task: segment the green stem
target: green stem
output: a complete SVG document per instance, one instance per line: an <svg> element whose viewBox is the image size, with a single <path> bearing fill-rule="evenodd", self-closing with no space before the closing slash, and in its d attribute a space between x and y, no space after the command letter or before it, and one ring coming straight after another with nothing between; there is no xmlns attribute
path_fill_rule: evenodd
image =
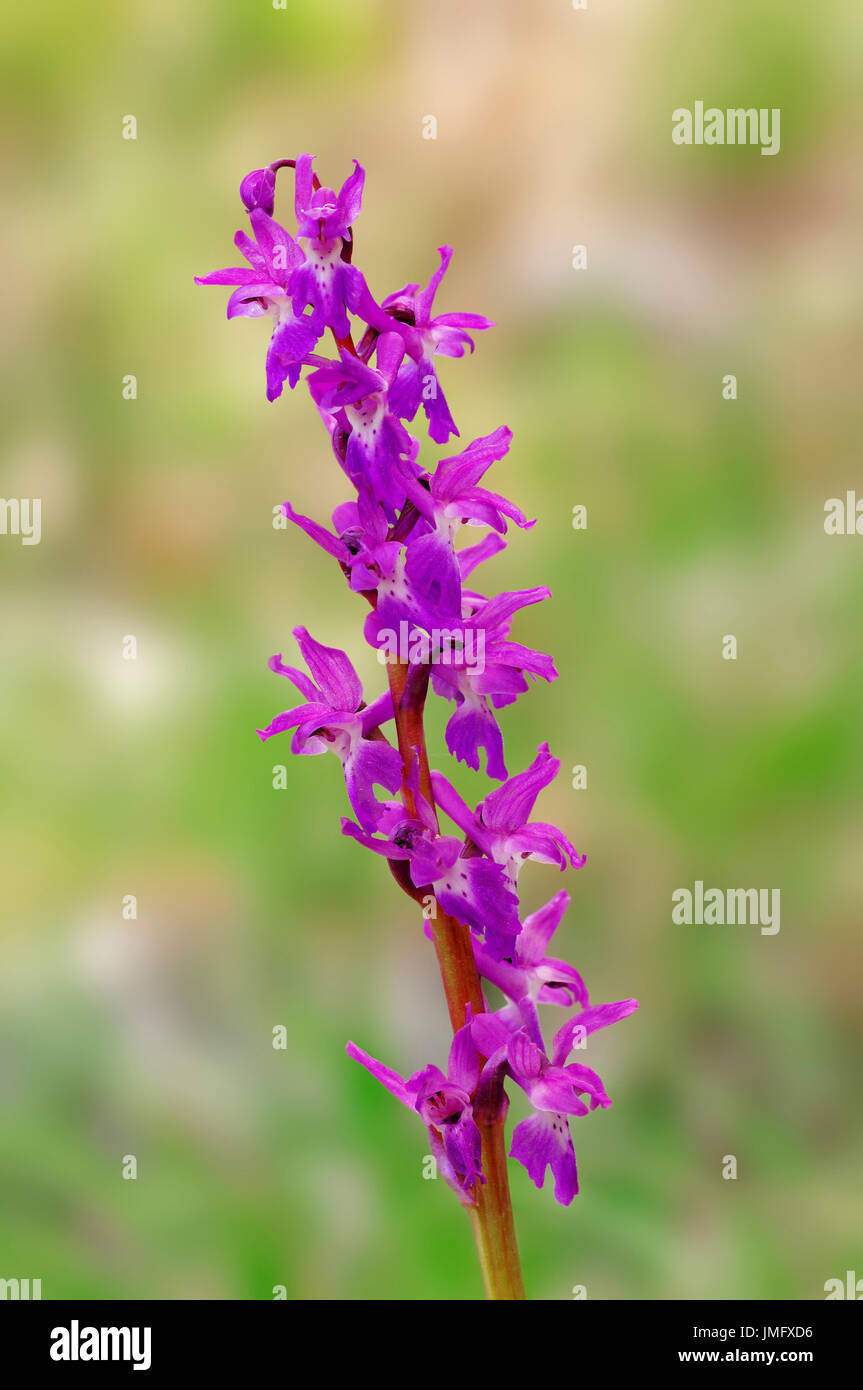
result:
<svg viewBox="0 0 863 1390"><path fill-rule="evenodd" d="M525 1300L525 1295L515 1233L509 1189L503 1122L479 1125L482 1141L482 1161L487 1183L478 1185L476 1206L469 1208L487 1297L491 1300Z"/></svg>

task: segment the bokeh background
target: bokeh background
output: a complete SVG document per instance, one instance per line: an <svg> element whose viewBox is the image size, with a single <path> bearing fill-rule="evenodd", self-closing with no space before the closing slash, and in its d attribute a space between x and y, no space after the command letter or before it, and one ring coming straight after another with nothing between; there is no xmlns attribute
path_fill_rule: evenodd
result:
<svg viewBox="0 0 863 1390"><path fill-rule="evenodd" d="M502 715L513 770L547 738L565 767L540 807L589 854L557 943L601 1000L638 995L640 1013L590 1045L615 1104L574 1125L583 1192L566 1211L513 1164L512 1193L530 1295L563 1300L581 1283L591 1298L823 1298L824 1281L861 1266L860 1128L862 539L824 536L823 502L863 483L860 460L860 7L767 0L595 0L581 13L566 0L335 0L274 10L268 0L158 0L145 6L49 3L7 10L2 47L5 445L0 493L44 499L41 545L0 538L0 1043L0 1277L41 1277L44 1297L269 1298L278 1284L293 1298L465 1298L481 1291L469 1227L444 1184L422 1180L423 1130L343 1054L348 1036L406 1073L446 1055L446 1019L431 953L383 864L338 836L344 796L335 759L300 759L254 735L287 701L265 664L298 623L351 652L372 689L381 673L359 642L360 614L333 567L299 534L272 530L275 503L325 518L345 492L307 396L264 399L265 324L224 319L225 294L194 287L192 276L232 262L240 177L273 158L313 150L325 182L339 184L357 155L369 171L355 257L378 296L430 275L444 241L457 251L437 307L487 312L500 326L441 374L464 441L508 422L517 440L494 482L540 521L496 563L499 588L549 583L555 600L522 616L514 636L555 653L561 675ZM673 926L670 893L694 882L781 888L782 931ZM694 103L781 108L781 152L672 145L670 112ZM537 865L522 875L525 906L538 907L563 881ZM433 711L429 738L443 766L441 710ZM483 779L459 768L458 785L478 799ZM720 659L724 634L738 636L738 661ZM572 765L588 766L588 790L571 789ZM588 530L572 531L572 506L588 506ZM276 205L291 226L291 174ZM738 375L739 399L722 400L724 374ZM588 270L572 270L573 245L588 246ZM137 636L138 660L122 660L124 635ZM137 920L121 917L123 895L137 895ZM738 1159L738 1180L721 1179L726 1154ZM288 789L271 785L278 762L288 764ZM137 1181L120 1177L127 1154L138 1159Z"/></svg>

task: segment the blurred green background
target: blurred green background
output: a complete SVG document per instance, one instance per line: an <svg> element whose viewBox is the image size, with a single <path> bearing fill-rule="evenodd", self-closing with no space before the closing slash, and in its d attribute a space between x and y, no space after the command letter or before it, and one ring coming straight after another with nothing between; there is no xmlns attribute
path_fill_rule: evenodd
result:
<svg viewBox="0 0 863 1390"><path fill-rule="evenodd" d="M861 722L861 540L824 536L823 502L860 487L860 7L769 0L592 2L585 13L563 0L329 1L274 10L268 0L163 0L140 6L50 3L7 11L2 61L5 215L3 496L43 498L42 544L0 537L0 902L0 1277L42 1278L44 1298L271 1298L463 1298L481 1292L469 1226L444 1183L422 1180L423 1129L343 1054L349 1037L405 1073L446 1057L446 1018L431 951L382 863L337 834L345 800L335 759L290 759L287 739L262 746L253 733L288 702L265 664L298 623L353 655L373 695L380 678L337 570L298 533L271 529L277 502L324 519L346 491L307 396L264 399L265 324L224 319L225 292L194 288L193 276L233 262L241 176L272 159L311 149L324 182L339 185L356 155L369 171L355 257L377 297L430 275L444 241L456 251L437 309L485 312L498 321L470 361L443 363L441 376L464 441L508 422L517 438L492 482L540 520L495 563L497 588L549 583L555 600L521 616L513 636L554 652L561 674L501 716L513 771L547 738L565 766L538 813L565 826L589 860L578 876L530 866L520 880L529 909L566 884L575 899L555 944L582 969L596 1001L638 995L640 1013L590 1044L614 1105L573 1125L583 1192L565 1211L513 1164L513 1196L529 1294L563 1300L581 1283L591 1298L823 1298L824 1281L860 1269ZM694 882L782 889L782 931L672 926L671 891ZM694 103L781 108L781 152L672 145L671 111ZM285 173L276 208L291 227L292 175ZM430 715L432 755L444 767L439 708ZM484 781L459 768L464 794L479 798ZM724 634L738 636L738 661L720 659ZM571 789L572 765L588 766L588 790ZM588 530L572 531L572 506L587 505ZM739 399L722 400L724 374L738 375ZM571 269L573 245L588 246L588 270ZM272 788L275 763L288 764L288 790ZM138 660L122 660L124 635L137 636ZM123 895L137 895L137 920L121 917ZM721 1179L726 1154L738 1157L738 1180ZM137 1181L120 1176L127 1154L138 1158ZM437 117L438 139L422 139L424 116ZM137 400L121 397L126 374L137 376Z"/></svg>

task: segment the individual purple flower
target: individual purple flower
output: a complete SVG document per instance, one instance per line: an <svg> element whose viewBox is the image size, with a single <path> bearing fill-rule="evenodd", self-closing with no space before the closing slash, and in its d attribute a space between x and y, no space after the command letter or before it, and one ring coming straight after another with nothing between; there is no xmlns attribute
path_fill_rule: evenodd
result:
<svg viewBox="0 0 863 1390"><path fill-rule="evenodd" d="M455 313L432 316L434 298L452 257L452 247L439 247L441 262L425 290L413 283L384 299L381 307L395 318L405 342L410 360L402 365L392 392L393 408L403 419L413 420L421 403L427 417L430 437L438 443L446 443L450 435L459 435L439 382L433 359L436 354L452 357L462 357L467 347L473 353L475 345L467 330L478 331L494 327L493 321L481 315L468 313Z"/></svg>
<svg viewBox="0 0 863 1390"><path fill-rule="evenodd" d="M357 160L353 160L354 168L338 192L320 185L316 188L313 167L314 157L306 153L297 158L295 168L295 210L299 236L329 240L351 240L351 226L360 214L365 176L365 172Z"/></svg>
<svg viewBox="0 0 863 1390"><path fill-rule="evenodd" d="M339 561L349 580L350 588L357 592L376 591L383 580L392 579L402 547L400 542L388 540L388 525L381 507L374 502L368 489L361 488L357 501L340 504L333 513L333 532L311 519L295 512L288 501L282 505L284 514L310 537L319 547Z"/></svg>
<svg viewBox="0 0 863 1390"><path fill-rule="evenodd" d="M441 1174L466 1205L474 1204L476 1184L485 1182L481 1165L481 1137L473 1113L471 1098L479 1079L479 1059L469 1023L455 1033L450 1050L446 1076L435 1065L429 1065L406 1080L351 1042L346 1045L347 1054L362 1065L406 1107L417 1112L427 1127L432 1151Z"/></svg>
<svg viewBox="0 0 863 1390"><path fill-rule="evenodd" d="M450 588L427 584L420 590L410 576L410 554L422 540L408 542L406 557L398 556L391 574L377 583L377 604L365 621L366 640L380 652L387 653L398 639L398 650L421 653L410 658L430 665L434 693L456 702L456 709L446 725L445 736L450 754L477 771L484 750L488 775L500 781L508 776L503 754L503 736L493 710L506 706L530 688L528 678L557 679L557 672L550 656L509 640L511 617L518 609L551 597L547 587L502 593L489 601L476 594L462 608L470 610L470 616L461 618L447 604L455 598ZM459 564L466 573L502 546L492 546L491 537L459 554Z"/></svg>
<svg viewBox="0 0 863 1390"><path fill-rule="evenodd" d="M299 378L302 364L321 336L311 319L294 311L289 294L290 277L304 259L303 253L291 236L260 206L249 213L255 241L241 231L236 232L235 243L249 263L248 267L228 267L195 279L195 284L236 286L227 305L227 317L258 317L268 314L273 318L274 327L267 355L267 396L271 402L281 394L286 379L294 388Z"/></svg>
<svg viewBox="0 0 863 1390"><path fill-rule="evenodd" d="M412 565L411 556L420 539L430 531L430 523L410 506L403 513L391 534L398 534L407 543L390 571L382 574L378 584L376 608L365 619L366 640L380 652L398 633L400 644L410 647L414 636L431 635L436 629L440 640L448 640L448 652L464 651L464 667L475 667L479 641L484 643L487 633L479 633L482 622L464 622L465 598L471 599L466 610L470 613L487 600L461 588L460 583L438 583L434 574L416 584L416 568ZM467 578L477 566L505 548L505 540L491 532L482 542L458 551L456 557L461 580ZM401 644L402 627L408 628L408 638ZM453 699L450 689L438 691ZM455 674L449 684L459 684L459 678ZM447 658L462 668L453 655Z"/></svg>
<svg viewBox="0 0 863 1390"><path fill-rule="evenodd" d="M339 193L321 186L315 189L311 155L303 154L296 160L295 183L295 206L300 243L305 253L305 259L292 278L291 289L294 312L299 316L310 305L313 326L319 337L326 327L332 329L337 339L345 339L351 331L346 311L358 312L366 285L361 274L344 256L352 246L351 225L360 214L365 172L355 159L353 173L346 179Z"/></svg>
<svg viewBox="0 0 863 1390"><path fill-rule="evenodd" d="M338 416L343 413L347 439L343 468L358 488L365 486L393 520L406 501L405 482L418 471L411 466L419 448L389 406L388 393L404 351L404 345L397 333L385 333L376 340L376 368L370 366L345 347L340 347L340 360L314 359L315 370L308 377L309 389L320 411Z"/></svg>
<svg viewBox="0 0 863 1390"><path fill-rule="evenodd" d="M529 819L539 793L553 781L560 768L560 761L551 755L547 742L539 746L536 758L526 770L507 779L501 786L494 789L472 812L447 779L438 771L432 771L432 784L437 804L458 826L479 850L504 868L509 879L515 884L522 864L528 859L555 865L564 871L568 864L579 869L586 861L586 856L579 854L562 830L553 825Z"/></svg>
<svg viewBox="0 0 863 1390"><path fill-rule="evenodd" d="M346 819L342 820L343 833L390 860L406 861L411 881L416 889L431 889L442 910L470 928L492 956L503 958L511 955L520 926L518 919L518 899L501 866L484 857L464 855L462 841L439 833L433 812L416 787L417 761L414 757L410 772L417 810L416 817L410 817L400 801L385 803L378 819L377 836Z"/></svg>
<svg viewBox="0 0 863 1390"><path fill-rule="evenodd" d="M383 575L377 585L378 593L377 604L365 620L365 641L376 649L380 660L406 659L431 666L433 677L441 658L454 667L449 679L456 683L463 667L472 668L477 660L477 634L462 624L457 613L445 605L441 595L421 594L408 576L403 553L397 557L391 574Z"/></svg>
<svg viewBox="0 0 863 1390"><path fill-rule="evenodd" d="M578 1063L567 1063L577 1036L583 1036L627 1017L639 1007L635 999L584 1009L556 1032L550 1059L524 1027L514 1029L499 1013L479 1015L470 1023L474 1044L487 1061L483 1070L483 1089L490 1090L495 1077L510 1076L525 1092L536 1113L516 1125L509 1154L524 1165L537 1188L543 1187L546 1168L550 1167L555 1179L555 1198L561 1205L569 1205L578 1191L576 1159L569 1125L569 1116L583 1116L599 1107L606 1108L611 1104L601 1078L594 1070Z"/></svg>
<svg viewBox="0 0 863 1390"><path fill-rule="evenodd" d="M288 678L305 698L305 703L279 714L264 730L257 730L262 740L293 728L292 753L311 756L329 750L335 752L342 764L349 801L365 830L375 829L386 804L376 799L373 788L379 785L392 794L401 786L402 760L398 750L385 741L370 737L382 723L393 717L392 698L388 691L370 706L364 706L361 683L346 653L316 642L302 626L293 632L312 677L282 662L280 654L270 658L269 669Z"/></svg>
<svg viewBox="0 0 863 1390"><path fill-rule="evenodd" d="M479 768L480 750L485 750L488 776L503 780L507 775L503 752L503 737L493 710L509 705L530 688L528 678L552 681L558 677L551 656L510 640L509 631L513 614L521 608L552 596L545 586L529 590L506 592L490 600L480 600L476 606L463 604L473 610L462 622L463 641L462 656L433 663L432 684L436 694L455 701L457 707L446 727L446 743L451 754L475 770Z"/></svg>
<svg viewBox="0 0 863 1390"><path fill-rule="evenodd" d="M407 479L406 493L429 525L428 531L412 542L408 551L407 573L417 590L456 612L461 613L461 573L455 546L455 536L462 524L485 525L502 534L507 532L507 516L524 529L533 525L516 506L507 499L480 486L479 482L492 463L505 457L513 435L508 427L502 426L489 435L474 440L460 454L441 460L434 474L426 480Z"/></svg>
<svg viewBox="0 0 863 1390"><path fill-rule="evenodd" d="M569 1008L579 1005L585 1008L589 1003L588 990L580 973L566 962L546 954L549 943L570 901L569 893L562 889L545 905L525 918L511 960L496 960L475 943L474 954L480 974L501 990L516 1008L512 1010L512 1017L518 1016L528 1028L533 1041L539 1041L536 1004L551 1004Z"/></svg>

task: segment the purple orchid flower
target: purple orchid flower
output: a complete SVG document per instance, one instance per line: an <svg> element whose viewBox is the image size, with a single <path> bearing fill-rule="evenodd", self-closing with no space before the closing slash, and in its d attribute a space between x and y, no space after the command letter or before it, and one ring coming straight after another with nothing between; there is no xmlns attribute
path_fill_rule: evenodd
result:
<svg viewBox="0 0 863 1390"><path fill-rule="evenodd" d="M241 231L236 232L235 243L249 263L249 267L228 267L195 279L195 284L236 286L228 301L227 317L258 317L269 313L275 322L267 356L267 395L270 402L280 397L286 378L292 389L297 385L303 363L321 336L311 319L296 312L292 306L289 290L292 274L304 259L303 253L291 236L259 206L249 214L255 237L254 241Z"/></svg>
<svg viewBox="0 0 863 1390"><path fill-rule="evenodd" d="M312 756L329 750L335 752L342 764L349 801L364 829L375 829L387 803L377 801L373 789L376 784L392 794L401 786L402 762L398 750L386 742L369 737L393 715L392 698L388 691L370 706L364 706L361 682L345 653L316 642L302 626L292 632L314 680L301 671L282 663L280 654L270 658L269 669L290 679L307 702L280 714L263 730L257 730L262 741L293 728L292 753Z"/></svg>
<svg viewBox="0 0 863 1390"><path fill-rule="evenodd" d="M289 502L283 503L283 513L309 536L319 547L339 561L349 580L350 588L356 592L376 591L383 580L392 579L401 550L401 542L388 540L388 526L383 511L373 500L368 490L363 487L357 501L340 504L335 510L332 517L334 532L329 531L314 520L294 512Z"/></svg>
<svg viewBox="0 0 863 1390"><path fill-rule="evenodd" d="M482 1088L489 1091L506 1074L523 1089L536 1113L514 1127L510 1156L521 1162L538 1189L543 1187L546 1168L550 1167L555 1180L555 1199L567 1207L579 1191L576 1161L569 1124L569 1116L582 1116L599 1107L607 1108L611 1103L599 1074L582 1064L568 1062L576 1036L584 1036L629 1016L639 1005L632 999L586 1009L556 1032L550 1059L524 1027L514 1030L499 1014L478 1015L470 1024L474 1044L488 1059L483 1070Z"/></svg>
<svg viewBox="0 0 863 1390"><path fill-rule="evenodd" d="M452 247L439 247L441 262L425 290L413 283L384 299L381 307L399 322L410 360L402 365L392 392L393 409L404 419L412 421L422 403L428 422L430 438L445 445L450 435L459 435L439 382L433 359L436 354L452 357L462 357L466 349L474 352L474 343L467 330L479 331L494 327L493 321L479 314L455 313L431 316L434 299L452 256Z"/></svg>
<svg viewBox="0 0 863 1390"><path fill-rule="evenodd" d="M366 618L364 629L367 642L378 650L381 659L389 659L393 646L399 655L408 654L406 659L430 665L433 679L443 661L447 668L447 695L450 685L457 688L450 698L463 699L459 681L468 681L476 666L478 655L485 655L480 646L485 634L478 634L475 625L463 623L459 614L446 605L446 595L434 590L430 593L419 591L409 576L405 553L397 557L391 573L382 577L377 587L377 606ZM426 525L421 518L417 518L418 531Z"/></svg>
<svg viewBox="0 0 863 1390"><path fill-rule="evenodd" d="M337 339L345 339L351 330L346 311L357 312L366 287L363 276L344 256L352 247L351 225L360 214L365 172L355 159L353 173L346 179L339 193L324 187L315 189L311 155L303 154L296 161L295 184L295 207L300 243L305 253L305 259L292 278L291 289L294 311L298 316L310 305L312 322L319 338L327 327L332 329Z"/></svg>
<svg viewBox="0 0 863 1390"><path fill-rule="evenodd" d="M414 756L408 776L417 809L416 817L409 817L400 801L384 802L376 828L380 838L343 817L342 832L388 860L407 861L411 881L416 889L431 889L442 910L470 928L492 957L505 958L511 956L520 926L517 915L518 899L501 866L484 857L464 855L464 846L457 838L439 834L434 813L417 789L418 760Z"/></svg>
<svg viewBox="0 0 863 1390"><path fill-rule="evenodd" d="M418 1113L427 1127L433 1155L444 1178L467 1206L474 1204L476 1184L485 1182L481 1165L481 1136L473 1115L471 1096L477 1086L480 1072L479 1059L469 1023L455 1033L450 1050L446 1076L435 1065L429 1065L406 1080L351 1042L346 1045L347 1054L362 1065L404 1105Z"/></svg>
<svg viewBox="0 0 863 1390"><path fill-rule="evenodd" d="M491 533L480 542L457 551L456 558L460 579L456 584L425 581L418 588L408 571L409 560L420 538L431 530L429 522L414 509L408 508L398 523L402 538L398 543L399 554L394 565L382 575L377 587L377 605L365 622L365 636L369 644L381 651L383 633L399 633L403 625L408 628L408 638L403 645L410 647L413 636L437 632L440 640L450 640L465 651L464 665L469 668L475 667L479 641L485 642L488 632L478 633L483 621L463 622L464 612L472 613L487 602L482 596L461 588L461 584L479 565L504 550L506 543L497 533ZM509 634L497 626L493 634L498 640ZM437 692L459 699L446 689ZM447 658L460 667L460 663L451 655ZM458 677L453 677L449 684L458 684ZM401 552L401 545L406 539L407 547ZM541 596L546 597L549 591L543 589Z"/></svg>
<svg viewBox="0 0 863 1390"><path fill-rule="evenodd" d="M343 467L358 489L366 486L392 519L406 503L405 483L417 473L412 466L419 448L390 407L387 395L404 352L404 345L397 333L384 333L376 341L376 369L342 346L339 361L314 359L315 370L308 377L309 389L320 411L340 416L347 435L347 444Z"/></svg>
<svg viewBox="0 0 863 1390"><path fill-rule="evenodd" d="M570 895L562 889L548 903L524 919L511 960L496 960L475 943L474 954L480 974L500 989L512 1002L511 1016L523 1020L533 1038L539 1041L536 1004L550 1004L564 1007L587 1006L589 1001L587 988L580 973L565 961L546 955L547 947L570 902Z"/></svg>
<svg viewBox="0 0 863 1390"><path fill-rule="evenodd" d="M486 770L490 777L501 780L508 776L503 754L503 736L493 711L511 704L530 688L528 678L554 681L558 674L550 656L509 640L509 631L513 614L520 609L551 597L550 589L539 587L531 590L506 592L490 600L481 600L462 623L464 655L459 659L448 658L432 665L432 685L437 694L455 701L457 708L447 724L445 736L448 749L455 758L478 771L481 748L486 752Z"/></svg>
<svg viewBox="0 0 863 1390"><path fill-rule="evenodd" d="M512 434L504 425L489 435L474 440L460 454L441 460L434 474L427 480L407 479L406 493L430 527L409 547L407 573L417 590L456 612L461 613L461 574L455 546L455 535L462 524L485 525L502 534L507 532L507 516L524 530L534 526L515 505L502 496L479 486L479 482L492 463L504 457L509 450Z"/></svg>
<svg viewBox="0 0 863 1390"><path fill-rule="evenodd" d="M563 870L569 865L575 868L582 868L587 858L577 851L563 831L552 824L528 820L539 792L554 780L560 768L560 761L551 755L547 743L542 743L533 762L524 772L514 775L493 791L471 812L456 790L440 772L432 771L432 785L438 806L449 816L480 851L504 867L508 878L514 885L522 866L527 859L554 865Z"/></svg>

